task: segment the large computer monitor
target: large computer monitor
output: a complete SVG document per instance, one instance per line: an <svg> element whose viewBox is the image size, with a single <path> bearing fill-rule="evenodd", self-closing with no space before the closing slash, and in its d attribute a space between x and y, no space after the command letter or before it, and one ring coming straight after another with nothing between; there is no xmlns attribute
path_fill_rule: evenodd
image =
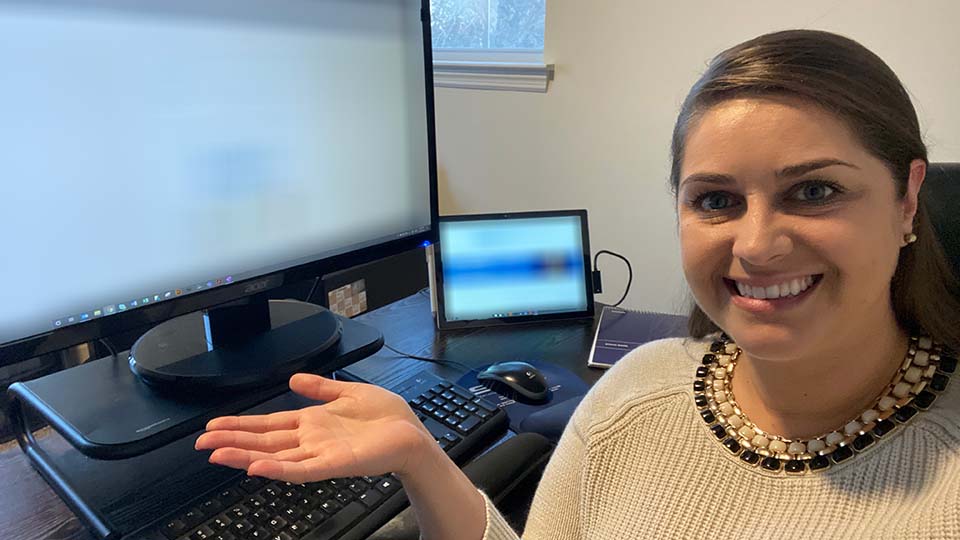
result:
<svg viewBox="0 0 960 540"><path fill-rule="evenodd" d="M183 324L206 333L207 348L241 350L244 343L291 319L324 319L301 335L303 352L335 344L339 328L332 317L308 306L268 306L265 295L279 286L415 248L436 239L437 206L429 6L425 0L0 0L0 171L0 225L4 250L0 271L0 366L113 334L158 325L140 338L141 366L156 352L194 357L179 340Z"/></svg>

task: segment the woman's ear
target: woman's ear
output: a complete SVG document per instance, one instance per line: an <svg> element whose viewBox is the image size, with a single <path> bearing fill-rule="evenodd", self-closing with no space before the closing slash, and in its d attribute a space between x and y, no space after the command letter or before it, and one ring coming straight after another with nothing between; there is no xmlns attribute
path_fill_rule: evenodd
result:
<svg viewBox="0 0 960 540"><path fill-rule="evenodd" d="M904 235L911 234L914 230L914 220L918 206L919 191L925 179L927 165L925 161L921 159L916 159L911 162L909 176L906 191L902 200L902 231Z"/></svg>

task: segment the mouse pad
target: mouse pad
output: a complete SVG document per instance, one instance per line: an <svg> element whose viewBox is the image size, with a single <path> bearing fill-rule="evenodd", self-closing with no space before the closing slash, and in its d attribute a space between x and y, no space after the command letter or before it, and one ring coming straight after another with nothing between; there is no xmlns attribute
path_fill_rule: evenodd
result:
<svg viewBox="0 0 960 540"><path fill-rule="evenodd" d="M463 376L458 380L457 384L470 390L473 394L485 397L495 403L508 414L511 431L520 432L519 427L522 421L531 414L567 400L585 394L589 389L589 385L572 372L562 367L543 362L529 361L526 362L538 369L543 375L552 394L551 399L546 403L538 405L532 405L518 402L510 396L505 396L490 389L478 381L477 375L489 366L484 366Z"/></svg>

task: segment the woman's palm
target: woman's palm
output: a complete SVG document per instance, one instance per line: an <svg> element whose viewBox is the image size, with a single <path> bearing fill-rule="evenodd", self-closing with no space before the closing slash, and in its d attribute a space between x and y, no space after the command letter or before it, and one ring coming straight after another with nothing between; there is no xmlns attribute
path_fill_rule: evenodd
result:
<svg viewBox="0 0 960 540"><path fill-rule="evenodd" d="M298 410L257 416L222 417L210 421L204 434L197 441L197 449L214 449L210 462L247 470L249 474L300 483L338 477L377 475L408 470L418 455L417 449L429 435L403 400L397 395L376 386L334 381L311 375L298 374L291 378L290 386L293 391L310 398L328 402Z"/></svg>

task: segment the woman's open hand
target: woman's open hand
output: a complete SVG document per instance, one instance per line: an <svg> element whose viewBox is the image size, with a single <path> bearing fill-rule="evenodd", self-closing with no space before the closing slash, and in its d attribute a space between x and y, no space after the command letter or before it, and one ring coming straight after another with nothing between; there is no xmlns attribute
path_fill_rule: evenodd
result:
<svg viewBox="0 0 960 540"><path fill-rule="evenodd" d="M297 374L290 378L290 390L306 397L327 403L292 411L286 411L265 415L237 416L215 418L207 424L205 433L198 438L195 447L199 450L214 450L209 459L211 463L247 470L249 474L297 483L313 482L331 478L358 476L374 476L393 472L402 475L416 468L427 444L434 444L433 439L403 399L394 393L373 385L337 381L314 375Z"/></svg>

